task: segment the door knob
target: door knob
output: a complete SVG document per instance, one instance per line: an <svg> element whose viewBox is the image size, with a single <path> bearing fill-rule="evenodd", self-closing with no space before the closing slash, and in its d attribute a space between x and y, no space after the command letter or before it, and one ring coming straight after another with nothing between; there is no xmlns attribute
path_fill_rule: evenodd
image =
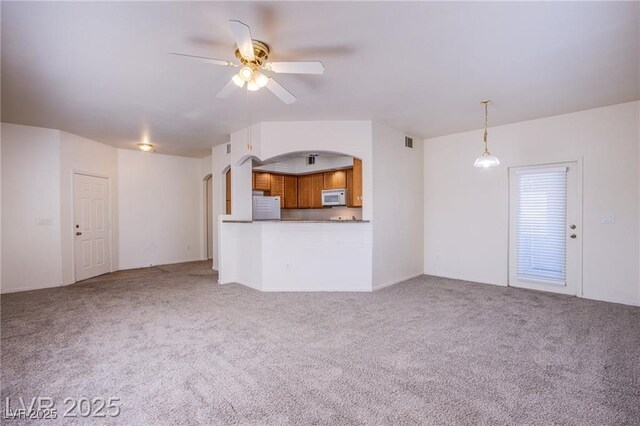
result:
<svg viewBox="0 0 640 426"><path fill-rule="evenodd" d="M570 238L574 239L578 237L577 236L576 234L571 234Z"/></svg>
<svg viewBox="0 0 640 426"><path fill-rule="evenodd" d="M80 232L76 232L75 235L78 236L83 234Z"/></svg>
<svg viewBox="0 0 640 426"><path fill-rule="evenodd" d="M572 224L571 226L570 224L570 229L576 229L576 225Z"/></svg>

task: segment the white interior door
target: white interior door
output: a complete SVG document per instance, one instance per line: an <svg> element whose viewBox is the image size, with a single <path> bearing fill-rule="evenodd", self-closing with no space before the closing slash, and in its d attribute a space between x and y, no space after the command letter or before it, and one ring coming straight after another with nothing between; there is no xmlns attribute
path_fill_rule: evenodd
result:
<svg viewBox="0 0 640 426"><path fill-rule="evenodd" d="M509 168L510 203L509 280L510 286L548 291L574 295L581 294L581 252L582 248L581 173L577 161L538 166Z"/></svg>
<svg viewBox="0 0 640 426"><path fill-rule="evenodd" d="M75 280L80 281L95 276L111 272L111 254L109 188L109 179L79 174L74 174L74 216L75 250Z"/></svg>

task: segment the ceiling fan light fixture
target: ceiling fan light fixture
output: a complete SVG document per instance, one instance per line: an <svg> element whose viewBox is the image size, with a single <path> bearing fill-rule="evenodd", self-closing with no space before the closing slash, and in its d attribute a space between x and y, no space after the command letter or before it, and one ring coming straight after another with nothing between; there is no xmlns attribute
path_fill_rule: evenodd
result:
<svg viewBox="0 0 640 426"><path fill-rule="evenodd" d="M245 82L240 76L236 74L232 78L232 80L236 85L237 86L241 88L244 86Z"/></svg>
<svg viewBox="0 0 640 426"><path fill-rule="evenodd" d="M143 143L138 143L137 145L139 149L145 152L152 152L154 148L152 144L145 142L141 142Z"/></svg>
<svg viewBox="0 0 640 426"><path fill-rule="evenodd" d="M247 82L251 81L254 76L254 72L252 68L248 66L244 66L239 70L238 74L239 78L246 82Z"/></svg>
<svg viewBox="0 0 640 426"><path fill-rule="evenodd" d="M488 151L488 141L487 143L488 134L487 130L488 124L488 105L492 102L489 100L484 100L480 103L484 105L485 112L484 131L483 139L484 143L484 151L482 155L476 159L474 163L474 167L479 168L488 168L498 166L500 163L499 159Z"/></svg>
<svg viewBox="0 0 640 426"><path fill-rule="evenodd" d="M258 86L260 88L264 87L268 83L269 79L268 77L261 73L257 71L256 71L254 76L254 80L255 82Z"/></svg>
<svg viewBox="0 0 640 426"><path fill-rule="evenodd" d="M253 79L248 82L247 83L247 90L252 91L256 91L260 89L260 87L258 83L257 83L255 79Z"/></svg>

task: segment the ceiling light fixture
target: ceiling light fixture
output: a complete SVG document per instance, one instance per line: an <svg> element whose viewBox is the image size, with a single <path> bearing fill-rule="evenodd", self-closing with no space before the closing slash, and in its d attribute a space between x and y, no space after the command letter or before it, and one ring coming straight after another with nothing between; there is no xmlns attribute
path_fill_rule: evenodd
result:
<svg viewBox="0 0 640 426"><path fill-rule="evenodd" d="M475 160L474 167L481 168L486 168L498 166L500 163L499 159L488 151L487 138L488 134L487 130L488 122L488 105L492 102L489 100L484 100L481 102L484 106L485 111L484 132L483 140L484 142L484 151L482 155Z"/></svg>
<svg viewBox="0 0 640 426"><path fill-rule="evenodd" d="M154 147L153 146L152 144L145 142L141 143L139 143L136 145L140 148L139 149L145 152L152 152Z"/></svg>
<svg viewBox="0 0 640 426"><path fill-rule="evenodd" d="M268 83L269 79L268 77L267 77L263 74L255 70L254 75L254 76L251 80L247 82L247 90L252 91L256 91L263 87Z"/></svg>
<svg viewBox="0 0 640 426"><path fill-rule="evenodd" d="M240 76L236 74L232 77L232 81L239 87L241 88L244 86L245 82Z"/></svg>
<svg viewBox="0 0 640 426"><path fill-rule="evenodd" d="M247 66L243 66L239 71L237 75L239 76L239 78L246 82L248 82L252 79L254 75L254 71L251 67Z"/></svg>
<svg viewBox="0 0 640 426"><path fill-rule="evenodd" d="M257 71L256 70L254 77L254 79L259 88L265 87L269 80L269 78L263 74Z"/></svg>

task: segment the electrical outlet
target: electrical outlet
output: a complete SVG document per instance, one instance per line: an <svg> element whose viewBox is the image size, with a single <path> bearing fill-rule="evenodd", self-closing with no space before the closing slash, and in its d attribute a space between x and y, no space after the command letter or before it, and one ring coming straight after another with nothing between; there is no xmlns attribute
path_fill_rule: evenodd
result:
<svg viewBox="0 0 640 426"><path fill-rule="evenodd" d="M190 250L190 244L187 244L186 247L187 250Z"/></svg>
<svg viewBox="0 0 640 426"><path fill-rule="evenodd" d="M287 272L291 272L292 268L291 269L291 264L287 264L286 263L285 268Z"/></svg>

